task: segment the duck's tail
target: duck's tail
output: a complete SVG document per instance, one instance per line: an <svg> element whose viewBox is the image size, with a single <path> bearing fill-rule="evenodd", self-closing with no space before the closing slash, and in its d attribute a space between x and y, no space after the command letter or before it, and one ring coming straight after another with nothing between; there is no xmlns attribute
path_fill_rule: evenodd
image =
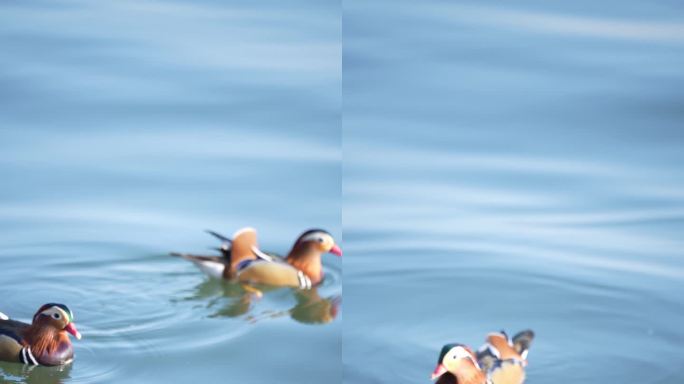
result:
<svg viewBox="0 0 684 384"><path fill-rule="evenodd" d="M4 313L0 312L0 320L9 320L9 316L5 315Z"/></svg>
<svg viewBox="0 0 684 384"><path fill-rule="evenodd" d="M513 346L518 353L523 359L527 360L528 351L532 342L534 338L534 332L528 329L520 332L514 336L512 340Z"/></svg>
<svg viewBox="0 0 684 384"><path fill-rule="evenodd" d="M229 265L231 260L232 246L232 240L214 231L210 230L206 230L206 232L217 238L222 241L220 247L215 247L209 248L213 250L219 251L224 258L228 261ZM197 256L191 254L176 252L170 252L171 256L186 258L190 258Z"/></svg>
<svg viewBox="0 0 684 384"><path fill-rule="evenodd" d="M210 230L205 231L221 241L221 246L215 249L221 252L223 258L221 261L220 257L202 256L188 254L175 252L170 253L171 256L181 257L197 263L205 264L205 262L210 261L214 264L219 264L222 269L226 265L229 270L226 276L234 276L240 263L246 260L251 260L257 258L253 250L258 249L256 231L252 228L247 227L238 231L233 235L232 239Z"/></svg>
<svg viewBox="0 0 684 384"><path fill-rule="evenodd" d="M205 231L210 234L220 240L221 240L221 245L216 250L220 251L223 256L230 261L231 257L233 240L230 239L214 231L210 230Z"/></svg>

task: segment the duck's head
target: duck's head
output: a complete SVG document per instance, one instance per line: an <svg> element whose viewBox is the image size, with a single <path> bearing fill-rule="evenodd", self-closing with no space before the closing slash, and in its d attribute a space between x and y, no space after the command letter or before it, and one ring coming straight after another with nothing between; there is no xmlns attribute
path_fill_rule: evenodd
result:
<svg viewBox="0 0 684 384"><path fill-rule="evenodd" d="M471 349L464 345L455 343L444 345L440 353L436 367L433 372L431 377L434 381L446 373L450 373L456 376L465 369L472 368L473 366L479 369L479 367L474 354Z"/></svg>
<svg viewBox="0 0 684 384"><path fill-rule="evenodd" d="M305 247L312 247L321 253L331 253L339 257L342 257L342 251L339 246L336 245L334 239L330 233L321 229L310 229L300 235L300 236L295 243L294 248Z"/></svg>
<svg viewBox="0 0 684 384"><path fill-rule="evenodd" d="M40 307L33 317L33 325L38 325L44 327L52 327L59 331L66 331L78 339L81 339L81 335L73 322L73 313L66 305L55 303L47 303Z"/></svg>

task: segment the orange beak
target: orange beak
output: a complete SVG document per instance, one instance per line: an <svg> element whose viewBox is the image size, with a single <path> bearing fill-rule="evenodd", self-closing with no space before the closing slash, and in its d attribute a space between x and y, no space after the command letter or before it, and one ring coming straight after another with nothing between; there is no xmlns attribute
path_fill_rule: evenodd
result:
<svg viewBox="0 0 684 384"><path fill-rule="evenodd" d="M79 340L81 339L81 335L78 331L74 323L70 323L63 329L72 335L77 339Z"/></svg>
<svg viewBox="0 0 684 384"><path fill-rule="evenodd" d="M434 370L431 376L431 379L434 380L440 377L447 372L447 368L442 364L438 364Z"/></svg>
<svg viewBox="0 0 684 384"><path fill-rule="evenodd" d="M342 250L337 245L333 245L333 247L328 251L331 253L339 257L342 257Z"/></svg>

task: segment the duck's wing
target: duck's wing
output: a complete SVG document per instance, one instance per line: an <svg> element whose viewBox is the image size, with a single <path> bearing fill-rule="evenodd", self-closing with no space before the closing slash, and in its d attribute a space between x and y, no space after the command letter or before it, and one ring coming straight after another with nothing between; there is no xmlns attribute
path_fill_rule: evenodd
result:
<svg viewBox="0 0 684 384"><path fill-rule="evenodd" d="M22 345L13 338L3 334L0 334L0 361L19 362L21 361L21 356L23 348Z"/></svg>
<svg viewBox="0 0 684 384"><path fill-rule="evenodd" d="M4 335L12 338L19 342L22 340L22 335L24 330L30 326L29 324L23 322L10 319L6 319L0 320L0 335Z"/></svg>
<svg viewBox="0 0 684 384"><path fill-rule="evenodd" d="M29 327L29 324L13 320L8 319L6 320L0 320L0 361L24 362L21 360L23 348L21 344L23 330Z"/></svg>
<svg viewBox="0 0 684 384"><path fill-rule="evenodd" d="M233 240L226 237L214 231L210 230L205 231L218 239L222 242L220 247L212 248L221 252L221 253L226 259L231 260L233 244ZM285 257L276 253L267 251L263 251L257 248L256 249L256 242L253 247L253 252L257 258L261 258L270 261L284 261ZM237 237L243 232L255 231L251 228L244 228L236 232L235 236ZM244 239L239 239L240 242L244 241Z"/></svg>
<svg viewBox="0 0 684 384"><path fill-rule="evenodd" d="M242 263L249 260L253 260L257 258L252 249L258 249L257 237L256 230L250 227L246 227L239 230L233 235L230 265L230 276L234 276L237 275L238 267Z"/></svg>
<svg viewBox="0 0 684 384"><path fill-rule="evenodd" d="M232 248L233 240L230 239L214 231L208 230L206 232L212 235L222 241L221 246L213 249L220 251L223 257L230 261L232 260ZM273 252L263 251L256 247L256 242L251 248L254 255L257 258L263 259L267 261L284 261L285 257ZM238 231L235 236L239 236L244 231L254 231L250 228L245 228ZM247 240L242 238L240 238L240 242Z"/></svg>
<svg viewBox="0 0 684 384"><path fill-rule="evenodd" d="M519 359L524 360L516 350L513 346L513 342L508 337L506 333L502 331L503 332L496 332L488 334L486 340L493 352L500 360L515 359Z"/></svg>
<svg viewBox="0 0 684 384"><path fill-rule="evenodd" d="M268 261L260 259L252 259L250 260L245 260L237 266L237 277L239 281L252 284L263 284L267 285L292 287L306 289L310 289L312 286L311 280L302 272L293 267L289 264L277 261Z"/></svg>

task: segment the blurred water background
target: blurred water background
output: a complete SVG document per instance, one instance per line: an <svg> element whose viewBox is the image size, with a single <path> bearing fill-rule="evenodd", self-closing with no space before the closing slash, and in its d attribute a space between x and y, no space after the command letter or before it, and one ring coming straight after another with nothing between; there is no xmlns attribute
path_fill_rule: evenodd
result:
<svg viewBox="0 0 684 384"><path fill-rule="evenodd" d="M343 223L345 238L345 311L343 335L344 382L352 383L427 383L442 344L457 341L479 347L486 333L504 328L511 333L530 326L538 334L529 356L528 383L684 383L684 306L684 128L684 7L676 1L647 2L529 1L506 3L487 1L348 1L344 3Z"/></svg>
<svg viewBox="0 0 684 384"><path fill-rule="evenodd" d="M0 362L0 382L42 383L171 382L316 383L341 381L340 343L341 325L321 304L341 294L341 261L324 255L327 279L314 300L300 297L287 288L269 293L260 301L245 304L234 286L206 279L191 263L167 256L169 251L207 252L218 243L202 231L210 228L229 235L244 225L259 228L262 248L285 253L299 233L311 227L324 227L341 241L341 135L340 130L341 26L339 2L324 1L194 1L5 1L0 3L0 307L0 312L27 321L41 304L55 300L70 305L84 339L75 342L76 360L69 367L25 369L21 365Z"/></svg>

